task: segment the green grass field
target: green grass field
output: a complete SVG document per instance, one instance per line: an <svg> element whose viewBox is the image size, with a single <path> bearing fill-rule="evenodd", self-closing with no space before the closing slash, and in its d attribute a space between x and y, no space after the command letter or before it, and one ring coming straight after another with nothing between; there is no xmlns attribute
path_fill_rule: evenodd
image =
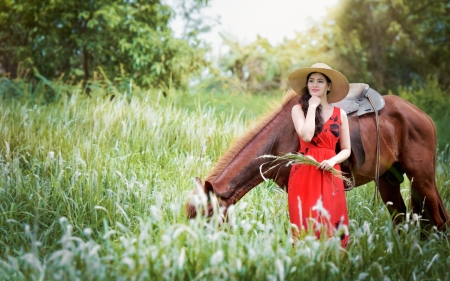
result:
<svg viewBox="0 0 450 281"><path fill-rule="evenodd" d="M0 280L450 280L450 246L447 233L432 231L426 240L420 238L420 217L409 213L405 223L395 228L385 206L381 202L373 203L373 184L359 187L347 193L350 221L350 246L344 250L339 247L340 241L333 239L320 241L307 237L294 248L290 237L286 193L270 182L262 184L250 192L229 211L229 223L220 226L218 216L208 220L202 217L189 221L184 214L184 204L194 187L193 178L198 176L204 179L218 158L238 136L244 133L259 116L270 108L269 103L281 101L282 96L257 96L216 94L212 95L172 93L166 98L157 92L138 91L130 95L118 95L112 100L95 96L89 100L75 93L69 97L64 96L57 104L37 105L27 99L3 99L0 105ZM450 149L438 152L437 182L446 207L450 211ZM410 195L409 184L406 180L401 189L407 203Z"/></svg>

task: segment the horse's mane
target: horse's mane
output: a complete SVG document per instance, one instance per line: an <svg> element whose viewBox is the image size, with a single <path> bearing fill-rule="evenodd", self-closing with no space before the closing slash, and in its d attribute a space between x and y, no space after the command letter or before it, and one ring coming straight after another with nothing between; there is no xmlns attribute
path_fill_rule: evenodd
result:
<svg viewBox="0 0 450 281"><path fill-rule="evenodd" d="M223 155L220 158L209 174L206 180L215 180L229 164L245 147L265 126L279 114L282 112L282 111L293 98L299 97L297 93L292 90L290 90L285 93L281 104L275 103L271 104L272 111L268 111L260 117L258 119L255 123L250 130L232 144L230 149Z"/></svg>

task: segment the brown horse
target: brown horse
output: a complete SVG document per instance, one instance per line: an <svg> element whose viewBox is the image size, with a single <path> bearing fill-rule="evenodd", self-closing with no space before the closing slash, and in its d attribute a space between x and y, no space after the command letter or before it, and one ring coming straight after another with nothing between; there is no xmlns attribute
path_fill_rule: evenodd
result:
<svg viewBox="0 0 450 281"><path fill-rule="evenodd" d="M405 214L407 210L400 192L400 185L405 172L411 183L411 205L413 213L422 214L422 218L430 224L444 230L450 226L450 218L436 187L435 174L437 140L435 127L432 119L414 105L394 95L383 96L386 105L379 113L380 139L379 177L379 192L384 203L391 202L387 207L393 217L397 214ZM220 206L226 209L237 202L249 191L263 181L260 171L260 166L269 160L257 157L264 155L279 155L299 151L299 141L291 117L291 108L298 103L299 97L295 92L291 91L286 96L281 106L266 116L234 144L219 160L203 183L197 178L197 185L201 187L206 194L214 194L218 199ZM353 168L353 173L356 187L375 180L376 160L377 132L374 114L367 114L359 117L361 138L365 152L365 162L358 168ZM264 177L272 180L280 187L286 189L291 166L279 165L277 169L265 171ZM196 207L192 200L188 200L186 207L187 216L191 218L197 215ZM211 215L213 207L210 203L205 211Z"/></svg>

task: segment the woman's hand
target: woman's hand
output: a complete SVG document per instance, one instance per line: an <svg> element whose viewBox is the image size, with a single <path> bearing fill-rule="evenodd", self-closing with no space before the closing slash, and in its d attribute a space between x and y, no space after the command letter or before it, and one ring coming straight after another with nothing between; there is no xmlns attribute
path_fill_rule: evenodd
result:
<svg viewBox="0 0 450 281"><path fill-rule="evenodd" d="M334 161L330 159L326 160L324 160L319 164L318 168L322 169L327 171L332 169L334 166L335 164L336 166L336 161Z"/></svg>
<svg viewBox="0 0 450 281"><path fill-rule="evenodd" d="M321 103L321 99L319 97L315 96L311 96L311 97L308 102L310 107L312 107L317 108Z"/></svg>

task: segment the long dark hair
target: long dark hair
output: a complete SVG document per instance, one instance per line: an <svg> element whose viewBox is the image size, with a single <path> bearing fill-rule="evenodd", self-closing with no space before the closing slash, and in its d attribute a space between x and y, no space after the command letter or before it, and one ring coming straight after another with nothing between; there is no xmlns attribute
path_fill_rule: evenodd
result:
<svg viewBox="0 0 450 281"><path fill-rule="evenodd" d="M324 125L324 121L322 117L322 106L321 104L316 108L315 117L315 124L314 137L322 131ZM306 117L309 105L309 100L311 97L307 86L306 84L303 90L303 95L300 97L299 102L302 108L305 117ZM325 74L321 73L326 79L328 83L331 83L331 81ZM315 72L308 74L306 81L306 83L308 83L310 76Z"/></svg>

